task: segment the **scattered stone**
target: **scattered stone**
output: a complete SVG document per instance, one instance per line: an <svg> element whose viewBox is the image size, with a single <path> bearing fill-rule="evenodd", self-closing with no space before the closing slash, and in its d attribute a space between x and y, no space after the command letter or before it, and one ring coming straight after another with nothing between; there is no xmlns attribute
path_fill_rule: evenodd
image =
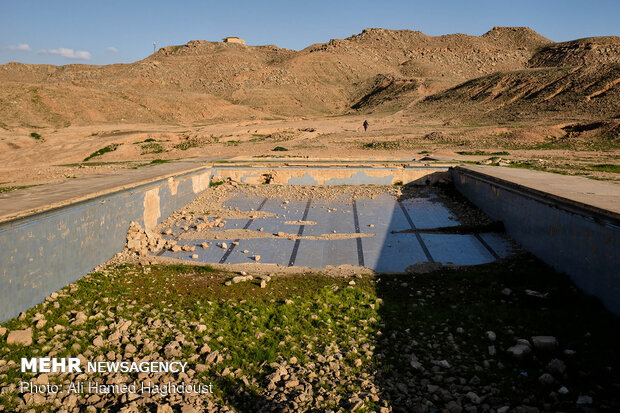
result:
<svg viewBox="0 0 620 413"><path fill-rule="evenodd" d="M496 336L495 332L491 331L487 331L486 333L489 340L493 342L496 340Z"/></svg>
<svg viewBox="0 0 620 413"><path fill-rule="evenodd" d="M16 330L10 331L7 337L7 344L12 345L17 345L30 346L33 341L33 333L31 328L21 330Z"/></svg>
<svg viewBox="0 0 620 413"><path fill-rule="evenodd" d="M548 293L542 293L535 290L532 290L526 289L525 292L526 295L537 298L545 299L548 297Z"/></svg>
<svg viewBox="0 0 620 413"><path fill-rule="evenodd" d="M569 393L569 390L565 387L563 386L558 389L558 393L562 394L564 395Z"/></svg>
<svg viewBox="0 0 620 413"><path fill-rule="evenodd" d="M492 346L488 346L488 352L490 356L495 356L496 354L496 349L494 345L490 345Z"/></svg>
<svg viewBox="0 0 620 413"><path fill-rule="evenodd" d="M104 342L102 336L97 336L93 341L93 345L98 348L103 346L104 344Z"/></svg>
<svg viewBox="0 0 620 413"><path fill-rule="evenodd" d="M203 249L207 249L208 248L208 244L205 242L203 242L200 244Z"/></svg>
<svg viewBox="0 0 620 413"><path fill-rule="evenodd" d="M519 360L523 359L528 356L532 352L531 348L529 344L526 340L520 340L516 345L508 348L507 351L509 354Z"/></svg>
<svg viewBox="0 0 620 413"><path fill-rule="evenodd" d="M551 385L555 382L555 381L554 377L550 374L546 373L543 373L538 379L540 383L546 386Z"/></svg>
<svg viewBox="0 0 620 413"><path fill-rule="evenodd" d="M551 373L562 375L566 372L567 367L565 363L561 360L556 358L557 359L553 359L548 363L547 368Z"/></svg>
<svg viewBox="0 0 620 413"><path fill-rule="evenodd" d="M584 395L580 395L577 400L576 404L579 405L591 405L593 402L593 400L591 396Z"/></svg>
<svg viewBox="0 0 620 413"><path fill-rule="evenodd" d="M446 360L433 360L432 363L437 366L444 368L449 368L451 367L450 363Z"/></svg>
<svg viewBox="0 0 620 413"><path fill-rule="evenodd" d="M232 278L232 283L237 284L237 283L249 281L253 279L253 276L249 275L239 275L241 276L236 276Z"/></svg>
<svg viewBox="0 0 620 413"><path fill-rule="evenodd" d="M505 288L501 291L502 293L503 294L507 296L511 295L512 291L510 288Z"/></svg>
<svg viewBox="0 0 620 413"><path fill-rule="evenodd" d="M260 261L261 257L260 255L254 255L253 259L257 262Z"/></svg>
<svg viewBox="0 0 620 413"><path fill-rule="evenodd" d="M559 344L556 338L552 336L531 336L532 343L535 348L539 350L546 351L553 351L558 348Z"/></svg>
<svg viewBox="0 0 620 413"><path fill-rule="evenodd" d="M193 259L197 259L199 258L198 254L192 254L191 258Z"/></svg>
<svg viewBox="0 0 620 413"><path fill-rule="evenodd" d="M472 403L475 404L480 404L481 400L479 396L475 393L470 391L471 392L466 393L465 397Z"/></svg>

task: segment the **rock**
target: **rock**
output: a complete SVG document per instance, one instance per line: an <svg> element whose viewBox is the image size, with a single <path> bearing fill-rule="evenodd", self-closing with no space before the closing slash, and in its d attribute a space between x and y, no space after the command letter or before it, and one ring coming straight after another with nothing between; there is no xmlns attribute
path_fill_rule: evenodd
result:
<svg viewBox="0 0 620 413"><path fill-rule="evenodd" d="M93 341L93 345L98 348L98 347L102 347L104 344L104 342L102 336L97 336Z"/></svg>
<svg viewBox="0 0 620 413"><path fill-rule="evenodd" d="M479 396L475 393L470 391L465 396L471 403L475 404L479 404L481 400Z"/></svg>
<svg viewBox="0 0 620 413"><path fill-rule="evenodd" d="M562 375L564 374L567 368L566 364L561 360L557 359L553 359L548 363L547 368L551 373L554 373Z"/></svg>
<svg viewBox="0 0 620 413"><path fill-rule="evenodd" d="M199 413L200 411L196 408L190 405L183 405L185 406L181 407L181 413Z"/></svg>
<svg viewBox="0 0 620 413"><path fill-rule="evenodd" d="M450 368L451 366L447 360L433 360L432 363L437 366L444 368Z"/></svg>
<svg viewBox="0 0 620 413"><path fill-rule="evenodd" d="M87 317L85 313L81 311L76 314L75 319L73 324L78 325L80 325L87 321Z"/></svg>
<svg viewBox="0 0 620 413"><path fill-rule="evenodd" d="M137 348L132 344L130 343L126 345L125 350L128 353L134 354L137 350Z"/></svg>
<svg viewBox="0 0 620 413"><path fill-rule="evenodd" d="M223 242L220 245L221 248L223 249L227 249L228 247L227 243Z"/></svg>
<svg viewBox="0 0 620 413"><path fill-rule="evenodd" d="M205 242L204 242L200 244L203 249L204 249L208 248L208 244ZM184 407L188 407L192 408L191 406L186 406Z"/></svg>
<svg viewBox="0 0 620 413"><path fill-rule="evenodd" d="M456 331L458 334L462 334L464 333L464 329L462 327L458 327L456 330Z"/></svg>
<svg viewBox="0 0 620 413"><path fill-rule="evenodd" d="M446 404L446 407L450 413L460 413L462 412L462 408L458 403L453 400Z"/></svg>
<svg viewBox="0 0 620 413"><path fill-rule="evenodd" d="M559 390L558 388L558 393L562 394L564 395L569 393L569 391L566 387L562 386L562 388L561 386Z"/></svg>
<svg viewBox="0 0 620 413"><path fill-rule="evenodd" d="M173 409L172 408L169 404L164 404L162 405L158 405L157 408L156 412L159 413L174 413Z"/></svg>
<svg viewBox="0 0 620 413"><path fill-rule="evenodd" d="M511 295L512 291L510 288L505 288L501 291L502 293L503 294L507 296Z"/></svg>
<svg viewBox="0 0 620 413"><path fill-rule="evenodd" d="M177 341L172 341L164 347L164 354L168 357L178 357L182 355L181 344Z"/></svg>
<svg viewBox="0 0 620 413"><path fill-rule="evenodd" d="M285 388L290 388L295 387L299 385L299 381L295 379L291 379L285 382Z"/></svg>
<svg viewBox="0 0 620 413"><path fill-rule="evenodd" d="M539 382L543 385L548 386L554 383L555 381L554 377L551 374L545 373L538 378Z"/></svg>
<svg viewBox="0 0 620 413"><path fill-rule="evenodd" d="M594 402L593 401L592 397L585 395L580 395L577 400L576 404L579 405L590 405Z"/></svg>
<svg viewBox="0 0 620 413"><path fill-rule="evenodd" d="M498 408L496 412L499 413L507 413L509 411L510 407L508 406L505 406Z"/></svg>
<svg viewBox="0 0 620 413"><path fill-rule="evenodd" d="M33 343L33 333L31 328L23 330L16 330L10 331L7 337L7 344L29 346Z"/></svg>
<svg viewBox="0 0 620 413"><path fill-rule="evenodd" d="M496 354L496 349L494 345L490 345L492 346L488 346L488 354L491 356L495 356Z"/></svg>
<svg viewBox="0 0 620 413"><path fill-rule="evenodd" d="M492 331L487 331L486 334L488 339L493 342L496 340L496 334Z"/></svg>
<svg viewBox="0 0 620 413"><path fill-rule="evenodd" d="M537 349L544 351L553 351L558 348L559 344L556 338L552 336L532 336L531 339L533 346Z"/></svg>
<svg viewBox="0 0 620 413"><path fill-rule="evenodd" d="M207 353L211 351L211 350L208 344L205 344L200 348L199 353L200 355Z"/></svg>
<svg viewBox="0 0 620 413"><path fill-rule="evenodd" d="M6 334L7 330L5 327L0 327L0 337L2 337Z"/></svg>
<svg viewBox="0 0 620 413"><path fill-rule="evenodd" d="M509 354L519 360L523 359L528 356L531 352L532 351L530 346L525 344L526 343L519 343L514 346L508 348L507 351Z"/></svg>
<svg viewBox="0 0 620 413"><path fill-rule="evenodd" d="M198 259L199 255L198 257L198 254L192 254L191 258L194 259Z"/></svg>
<svg viewBox="0 0 620 413"><path fill-rule="evenodd" d="M410 363L411 367L415 369L416 370L422 370L423 368L422 364L416 360L412 360Z"/></svg>
<svg viewBox="0 0 620 413"><path fill-rule="evenodd" d="M213 363L217 364L219 360L219 352L216 350L207 355L205 359L205 362L209 364Z"/></svg>
<svg viewBox="0 0 620 413"><path fill-rule="evenodd" d="M196 326L196 331L199 333L205 332L207 330L207 326L203 324L200 324Z"/></svg>
<svg viewBox="0 0 620 413"><path fill-rule="evenodd" d="M254 255L254 261L258 262L259 260L260 262L261 257L260 255Z"/></svg>
<svg viewBox="0 0 620 413"><path fill-rule="evenodd" d="M267 284L267 283L264 279L262 280L261 280L260 284L260 288L266 288Z"/></svg>

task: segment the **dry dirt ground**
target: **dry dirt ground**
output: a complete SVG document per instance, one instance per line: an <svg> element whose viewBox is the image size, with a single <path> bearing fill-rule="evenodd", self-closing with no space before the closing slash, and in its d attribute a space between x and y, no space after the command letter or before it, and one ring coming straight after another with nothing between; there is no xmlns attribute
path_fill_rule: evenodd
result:
<svg viewBox="0 0 620 413"><path fill-rule="evenodd" d="M380 116L347 116L297 120L250 121L207 125L187 125L179 126L146 124L81 126L61 129L45 128L36 130L37 138L30 136L29 128L12 131L0 130L0 187L5 189L63 181L112 171L146 166L154 160L192 159L209 161L242 160L261 162L278 157L288 162L325 160L336 161L373 162L388 161L455 164L461 162L476 162L516 166L578 174L613 181L619 181L618 168L620 150L611 145L589 141L560 127L522 126L499 127L495 125L446 125L433 120L417 119L401 114ZM371 124L365 133L362 125L364 118Z"/></svg>

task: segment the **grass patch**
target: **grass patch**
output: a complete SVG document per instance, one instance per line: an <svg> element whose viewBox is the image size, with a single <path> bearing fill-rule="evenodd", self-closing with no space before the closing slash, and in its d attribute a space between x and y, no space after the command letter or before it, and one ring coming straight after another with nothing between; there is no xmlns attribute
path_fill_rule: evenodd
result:
<svg viewBox="0 0 620 413"><path fill-rule="evenodd" d="M217 187L225 183L225 181L223 180L221 181L211 181L209 185L211 188Z"/></svg>
<svg viewBox="0 0 620 413"><path fill-rule="evenodd" d="M0 194L9 192L17 190L29 188L38 185L25 185L21 186L14 186L0 187Z"/></svg>
<svg viewBox="0 0 620 413"><path fill-rule="evenodd" d="M155 154L164 152L162 145L158 143L157 143L152 142L141 145L141 155L150 154Z"/></svg>
<svg viewBox="0 0 620 413"><path fill-rule="evenodd" d="M588 166L591 170L606 172L616 173L620 173L620 165L616 164L592 164Z"/></svg>
<svg viewBox="0 0 620 413"><path fill-rule="evenodd" d="M33 377L19 372L19 358L54 353L59 357L87 353L86 359L105 358L110 350L122 355L126 342L112 337L120 324L129 322L127 337L139 337L137 357L141 359L157 351L165 360L188 361L190 369L202 363L205 370L191 380L213 382L213 403L240 411L262 411L279 405L278 397L285 392L283 381L268 390L268 375L284 365L303 387L285 390L295 397L305 392L326 397L299 398L295 411L352 411L351 398L361 396L365 401L362 412L378 411L380 406L389 406L395 411L442 410L446 401L429 397L428 385L438 385L461 395L473 390L492 408L525 404L541 409L549 403L552 411L574 411L576 395L589 394L595 402L592 407L615 412L620 408L616 385L620 382L620 354L616 351L620 336L620 322L603 309L599 302L576 291L567 277L558 274L529 255L519 255L508 260L475 267L445 268L424 275L362 275L352 278L312 274L277 275L262 289L257 279L228 286L224 285L236 274L204 266L176 265L118 265L89 275L61 290L57 299L48 300L27 311L23 320L16 318L2 324L9 330L29 327L38 312L48 321L44 328L34 329L34 343L27 348L6 345L6 335L0 338L0 359L17 364L0 366L0 384L6 386ZM529 338L533 335L554 335L562 346L554 353L535 352L535 356L519 362L505 352L519 338ZM550 391L537 381L551 358L561 358L567 365L567 375L556 375L556 386L566 386L572 392L567 396L549 396ZM0 402L10 411L15 411L20 396L5 386ZM123 404L122 395L104 395L107 409L116 412ZM181 337L180 356L163 356L165 347ZM544 300L526 295L526 288L549 294ZM100 334L107 345L98 349L90 344ZM205 363L206 355L217 351L220 356L215 363ZM406 397L395 383L408 383L410 397ZM78 325L74 322L77 312L84 312L85 321ZM68 381L67 375L52 375L49 380ZM493 343L486 338L489 330L496 332L497 338ZM490 344L496 347L497 356L487 354ZM565 356L563 349L575 350L576 356ZM437 367L437 360L445 360L450 367ZM418 361L424 369L412 368L412 360ZM199 349L207 344L209 351L200 356ZM137 380L137 373L127 375L130 381Z"/></svg>
<svg viewBox="0 0 620 413"><path fill-rule="evenodd" d="M103 155L106 153L112 152L116 150L121 144L116 144L114 143L109 145L94 152L84 159L84 162L88 161L93 158L96 157Z"/></svg>
<svg viewBox="0 0 620 413"><path fill-rule="evenodd" d="M184 151L194 147L198 147L199 146L198 142L194 139L189 139L185 141L178 144L174 145L174 148Z"/></svg>
<svg viewBox="0 0 620 413"><path fill-rule="evenodd" d="M477 155L489 156L493 155L500 156L510 155L510 153L506 151L490 152L478 150L476 151L460 151L456 152L457 154L462 155L472 156Z"/></svg>
<svg viewBox="0 0 620 413"><path fill-rule="evenodd" d="M132 167L132 169L137 169L141 167L154 165L167 163L171 162L171 160L163 159L155 159L151 161L146 163L141 163Z"/></svg>
<svg viewBox="0 0 620 413"><path fill-rule="evenodd" d="M34 139L38 140L42 139L42 137L39 133L33 132L31 134L30 132L30 137L34 138Z"/></svg>
<svg viewBox="0 0 620 413"><path fill-rule="evenodd" d="M281 146L276 146L276 147L271 150L274 151L288 151L290 150L286 148Z"/></svg>

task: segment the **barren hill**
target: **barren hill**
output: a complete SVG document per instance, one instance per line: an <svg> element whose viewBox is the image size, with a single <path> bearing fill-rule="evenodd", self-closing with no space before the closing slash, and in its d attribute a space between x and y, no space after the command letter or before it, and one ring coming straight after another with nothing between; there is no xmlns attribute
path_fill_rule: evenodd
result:
<svg viewBox="0 0 620 413"><path fill-rule="evenodd" d="M0 66L0 127L63 126L112 122L179 123L284 117L317 116L370 111L428 111L440 106L467 105L463 112L486 112L535 101L532 96L541 96L538 108L546 111L579 110L591 115L602 114L607 106L617 102L617 67L610 64L618 61L620 41L615 37L586 39L556 44L528 28L495 27L480 37L460 34L429 36L417 31L369 29L345 39L335 39L297 51L270 46L250 46L193 40L184 45L165 47L143 60L134 63L103 66L79 65L56 66L10 63ZM572 102L573 97L585 97L604 89L595 99ZM564 70L562 66L587 65L578 71ZM481 90L488 90L491 102L481 98ZM554 66L554 70L527 69Z"/></svg>

